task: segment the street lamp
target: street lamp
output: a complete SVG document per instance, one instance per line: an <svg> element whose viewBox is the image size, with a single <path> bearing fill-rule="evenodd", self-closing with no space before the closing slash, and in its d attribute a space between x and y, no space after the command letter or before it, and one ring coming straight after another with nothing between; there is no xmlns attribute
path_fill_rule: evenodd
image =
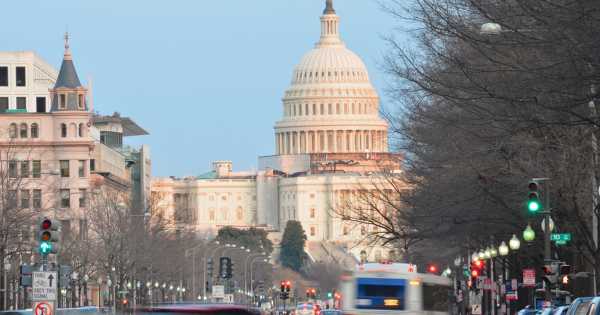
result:
<svg viewBox="0 0 600 315"><path fill-rule="evenodd" d="M554 225L555 226L554 222L551 217L550 219L549 217L549 223L550 231L551 233L554 229ZM543 219L541 223L541 227L543 232L545 232L545 219Z"/></svg>
<svg viewBox="0 0 600 315"><path fill-rule="evenodd" d="M512 239L509 242L510 248L515 251L519 249L520 245L520 241L519 240L516 236L517 235L513 235Z"/></svg>
<svg viewBox="0 0 600 315"><path fill-rule="evenodd" d="M459 256L457 256L454 261L454 265L456 269L456 274L454 278L455 279L454 284L454 293L457 294L458 292L458 279L459 275L458 273L458 269L461 263L461 257Z"/></svg>
<svg viewBox="0 0 600 315"><path fill-rule="evenodd" d="M475 251L472 256L471 259L472 257L472 261L477 261L479 260L479 256L477 252L478 251Z"/></svg>
<svg viewBox="0 0 600 315"><path fill-rule="evenodd" d="M485 258L485 254L483 250L483 248L481 248L478 254L479 261L480 260L484 260Z"/></svg>
<svg viewBox="0 0 600 315"><path fill-rule="evenodd" d="M502 274L501 283L506 286L506 273L505 256L508 255L509 251L508 247L503 240L501 244L499 247L499 253L502 257ZM506 304L506 289L504 294L502 302Z"/></svg>
<svg viewBox="0 0 600 315"><path fill-rule="evenodd" d="M263 252L259 254L250 254L246 259L244 264L245 270L245 291L248 291L247 282L247 263L248 259L252 256L260 255L265 256L266 254L267 253ZM245 304L247 304L247 297L246 299ZM252 282L251 285L252 287ZM248 249L247 251L249 251Z"/></svg>
<svg viewBox="0 0 600 315"><path fill-rule="evenodd" d="M97 281L98 285L98 308L100 308L101 294L101 286L103 281L101 277L99 277Z"/></svg>
<svg viewBox="0 0 600 315"><path fill-rule="evenodd" d="M523 235L524 239L527 243L529 255L528 256L528 260L527 267L531 269L531 245L535 237L535 232L531 229L530 222L525 230L524 229ZM528 286L528 290L530 305L534 305L532 286Z"/></svg>

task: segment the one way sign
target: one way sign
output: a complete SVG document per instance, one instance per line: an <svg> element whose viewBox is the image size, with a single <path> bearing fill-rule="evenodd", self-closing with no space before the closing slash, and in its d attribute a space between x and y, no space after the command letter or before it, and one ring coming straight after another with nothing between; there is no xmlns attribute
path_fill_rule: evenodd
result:
<svg viewBox="0 0 600 315"><path fill-rule="evenodd" d="M57 295L57 291L58 273L53 271L50 272L38 271L33 272L32 284L33 298L32 296L33 301L52 301L56 300Z"/></svg>

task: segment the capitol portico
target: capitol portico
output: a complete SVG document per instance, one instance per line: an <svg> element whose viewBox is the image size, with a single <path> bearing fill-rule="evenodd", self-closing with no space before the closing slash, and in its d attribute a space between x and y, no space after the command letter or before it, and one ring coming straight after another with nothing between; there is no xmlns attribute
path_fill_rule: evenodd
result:
<svg viewBox="0 0 600 315"><path fill-rule="evenodd" d="M302 225L309 241L307 252L311 260L318 261L340 255L342 250L349 258L343 268L351 268L362 258L372 261L392 259L395 253L392 245L380 246L371 236L378 232L375 227L352 224L336 217L332 209L341 200L357 199L353 191L358 185L369 190L369 176L379 172L380 163L392 164L394 174L400 172L399 155L387 153L387 122L379 117L379 97L370 83L368 71L360 58L346 47L339 35L339 17L333 7L332 0L327 0L325 9L320 17L321 32L319 41L297 64L292 73L291 84L283 96L283 119L275 123L275 155L258 157L258 169L244 172L234 171L230 161L214 162L212 172L180 178L152 178L152 192L156 195L160 194L164 200L162 204L169 212L185 211L174 216L184 218L187 224L196 228L198 235L211 239L222 226L234 226L240 228L255 226L269 231L269 237L276 243L280 240L287 220L298 220Z"/></svg>

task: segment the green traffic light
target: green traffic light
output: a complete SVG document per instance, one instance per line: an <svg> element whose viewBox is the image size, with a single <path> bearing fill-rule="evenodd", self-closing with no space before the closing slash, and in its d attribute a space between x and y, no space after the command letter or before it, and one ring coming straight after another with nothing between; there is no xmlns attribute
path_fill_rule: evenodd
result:
<svg viewBox="0 0 600 315"><path fill-rule="evenodd" d="M530 211L538 211L539 209L539 203L534 201L533 201L529 202L529 203L528 207Z"/></svg>
<svg viewBox="0 0 600 315"><path fill-rule="evenodd" d="M328 292L327 295L328 298L331 298L332 297L332 293L330 292Z"/></svg>
<svg viewBox="0 0 600 315"><path fill-rule="evenodd" d="M40 251L42 254L46 254L50 252L51 248L51 247L50 243L46 242L41 242L39 246Z"/></svg>

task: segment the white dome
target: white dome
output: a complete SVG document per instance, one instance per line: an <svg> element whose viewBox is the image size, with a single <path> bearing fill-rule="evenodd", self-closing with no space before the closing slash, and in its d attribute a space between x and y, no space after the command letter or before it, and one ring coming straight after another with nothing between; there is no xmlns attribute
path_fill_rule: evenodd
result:
<svg viewBox="0 0 600 315"><path fill-rule="evenodd" d="M291 85L322 83L363 83L370 84L368 72L364 64L359 57L343 45L339 45L328 47L323 45L312 50L302 57L298 63L293 73Z"/></svg>

